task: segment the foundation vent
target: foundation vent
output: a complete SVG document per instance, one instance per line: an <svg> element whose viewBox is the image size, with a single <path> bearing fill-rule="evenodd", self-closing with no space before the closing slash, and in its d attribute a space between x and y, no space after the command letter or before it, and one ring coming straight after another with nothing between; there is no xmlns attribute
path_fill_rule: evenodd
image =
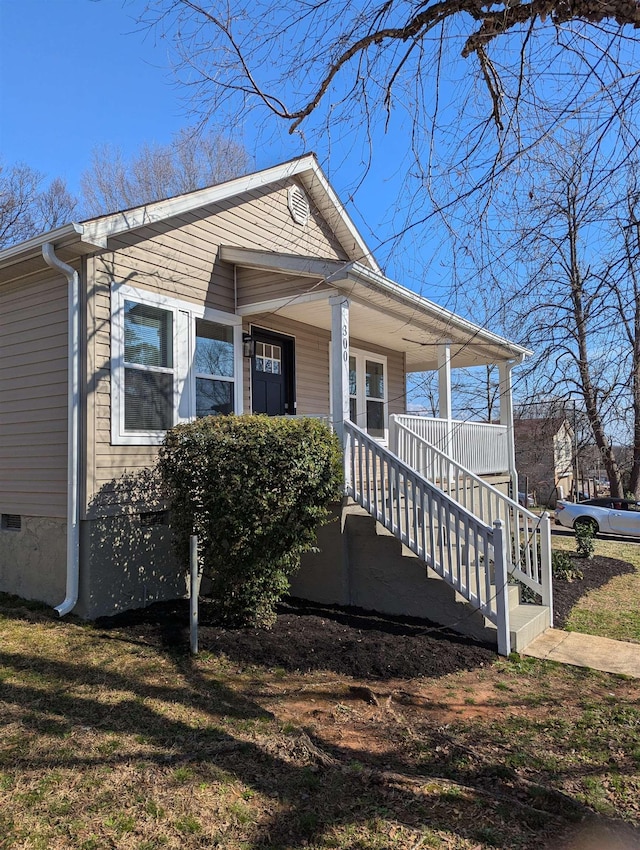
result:
<svg viewBox="0 0 640 850"><path fill-rule="evenodd" d="M152 527L156 526L167 525L167 511L154 511L152 512L146 512L140 513L140 525L143 527Z"/></svg>
<svg viewBox="0 0 640 850"><path fill-rule="evenodd" d="M310 212L309 202L303 190L297 185L291 185L288 191L288 206L292 217L295 222L303 226L307 224Z"/></svg>
<svg viewBox="0 0 640 850"><path fill-rule="evenodd" d="M1 517L1 526L0 526L2 530L16 531L21 531L21 516L12 514L2 514Z"/></svg>

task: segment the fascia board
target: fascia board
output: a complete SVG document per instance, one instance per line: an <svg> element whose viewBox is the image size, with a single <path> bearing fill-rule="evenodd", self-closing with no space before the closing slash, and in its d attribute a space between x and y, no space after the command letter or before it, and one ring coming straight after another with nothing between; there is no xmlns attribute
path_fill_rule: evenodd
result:
<svg viewBox="0 0 640 850"><path fill-rule="evenodd" d="M106 247L106 241L87 238L84 226L75 222L44 233L0 251L0 267L6 267L41 254L43 245L47 243L53 244L56 250L64 248L75 248L78 255L89 253L97 249L100 250Z"/></svg>
<svg viewBox="0 0 640 850"><path fill-rule="evenodd" d="M313 154L298 159L228 181L222 184L161 201L84 222L85 232L89 238L105 239L148 224L171 218L202 207L221 202L229 198L280 180L290 177L317 166Z"/></svg>
<svg viewBox="0 0 640 850"><path fill-rule="evenodd" d="M408 289L358 263L354 263L347 276L354 281L382 292L422 312L430 315L463 332L468 334L479 342L489 343L508 350L511 357L522 359L533 354L531 350L525 348L485 329L467 320Z"/></svg>

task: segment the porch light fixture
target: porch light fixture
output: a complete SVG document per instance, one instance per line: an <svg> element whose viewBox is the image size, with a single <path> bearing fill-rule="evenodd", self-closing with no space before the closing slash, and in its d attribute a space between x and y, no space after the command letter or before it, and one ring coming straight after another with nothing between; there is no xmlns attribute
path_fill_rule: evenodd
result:
<svg viewBox="0 0 640 850"><path fill-rule="evenodd" d="M252 358L255 354L255 340L251 334L247 333L243 333L242 339L243 351L243 356L246 358Z"/></svg>

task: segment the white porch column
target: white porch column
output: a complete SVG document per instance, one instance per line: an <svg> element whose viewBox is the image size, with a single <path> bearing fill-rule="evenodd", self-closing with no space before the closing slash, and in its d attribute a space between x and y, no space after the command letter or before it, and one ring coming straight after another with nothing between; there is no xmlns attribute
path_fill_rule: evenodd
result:
<svg viewBox="0 0 640 850"><path fill-rule="evenodd" d="M515 445L512 388L512 371L514 364L512 360L498 363L499 379L500 413L500 423L507 427L507 442L508 463L512 489L512 498L518 502L518 482L515 458Z"/></svg>
<svg viewBox="0 0 640 850"><path fill-rule="evenodd" d="M440 419L445 420L445 445L440 448L451 458L452 452L453 435L452 416L451 387L451 346L449 342L438 344L438 376L439 398L438 409Z"/></svg>
<svg viewBox="0 0 640 850"><path fill-rule="evenodd" d="M336 434L344 448L344 433L343 422L350 419L349 378L349 302L345 295L338 294L329 297L332 313L331 336L331 394L333 425Z"/></svg>

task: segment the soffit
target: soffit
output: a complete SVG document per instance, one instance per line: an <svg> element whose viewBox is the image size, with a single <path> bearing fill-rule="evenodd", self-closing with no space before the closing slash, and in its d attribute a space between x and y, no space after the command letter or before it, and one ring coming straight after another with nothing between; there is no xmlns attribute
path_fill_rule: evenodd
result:
<svg viewBox="0 0 640 850"><path fill-rule="evenodd" d="M301 294L298 298L294 295L280 301L265 303L263 315L274 313L327 330L331 328L331 311L326 297L316 290L312 298L309 294L309 278L329 284L333 293L343 292L351 300L350 321L351 336L406 354L407 371L417 371L438 368L438 345L450 342L453 367L461 367L491 364L507 360L520 359L530 352L448 311L359 263L341 263L336 261L221 246L221 260L243 267L301 277ZM254 316L261 306L258 302L249 309ZM248 315L246 304L242 310Z"/></svg>

